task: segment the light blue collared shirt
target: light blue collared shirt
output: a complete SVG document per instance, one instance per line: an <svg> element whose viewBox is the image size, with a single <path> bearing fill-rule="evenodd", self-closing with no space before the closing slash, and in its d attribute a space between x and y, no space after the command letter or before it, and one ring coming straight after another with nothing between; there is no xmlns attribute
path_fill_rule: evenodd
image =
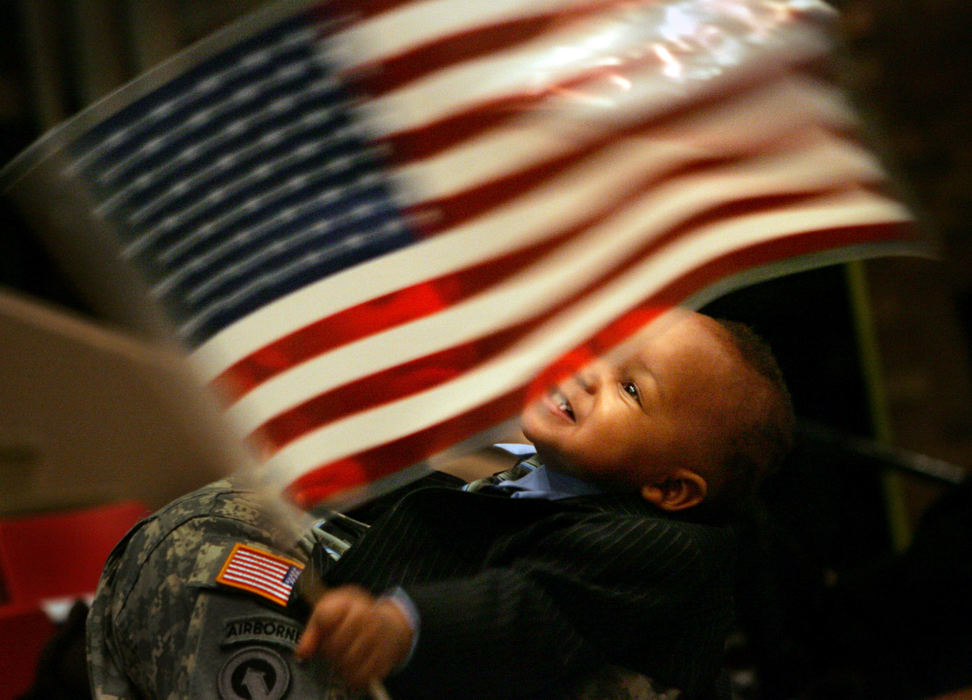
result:
<svg viewBox="0 0 972 700"><path fill-rule="evenodd" d="M602 493L601 489L581 479L552 470L543 465L535 466L528 463L521 465L531 470L527 474L515 480L500 481L495 487L510 490L510 498L532 498L552 500ZM532 445L503 443L494 446L526 460L537 453Z"/></svg>
<svg viewBox="0 0 972 700"><path fill-rule="evenodd" d="M600 489L584 481L568 475L548 469L541 464L519 479L504 481L497 484L498 488L511 490L510 498L533 498L553 500L600 493Z"/></svg>

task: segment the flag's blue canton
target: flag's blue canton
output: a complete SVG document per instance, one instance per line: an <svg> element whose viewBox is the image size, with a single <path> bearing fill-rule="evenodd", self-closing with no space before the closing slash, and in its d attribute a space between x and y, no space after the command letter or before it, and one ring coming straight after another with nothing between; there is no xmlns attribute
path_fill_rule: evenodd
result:
<svg viewBox="0 0 972 700"><path fill-rule="evenodd" d="M282 581L283 584L291 587L295 584L298 577L302 572L301 568L295 566L291 566L283 578Z"/></svg>
<svg viewBox="0 0 972 700"><path fill-rule="evenodd" d="M74 165L92 185L101 215L116 223L125 254L135 262L174 317L186 339L197 344L262 305L332 273L404 246L412 241L382 173L380 153L355 120L352 99L328 67L319 47L313 16L295 17L223 52L134 103L83 136L73 148Z"/></svg>

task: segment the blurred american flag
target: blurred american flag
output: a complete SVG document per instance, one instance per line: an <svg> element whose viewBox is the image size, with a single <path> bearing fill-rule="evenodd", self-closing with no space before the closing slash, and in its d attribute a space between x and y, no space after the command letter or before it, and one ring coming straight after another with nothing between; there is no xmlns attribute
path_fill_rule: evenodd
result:
<svg viewBox="0 0 972 700"><path fill-rule="evenodd" d="M262 452L266 465L304 506L379 481L517 414L532 377L569 349L588 342L604 349L635 329L616 323L640 308L639 323L674 305L697 306L736 286L808 266L920 247L906 210L887 191L883 171L857 137L856 117L825 78L829 8L814 1L734 0L338 1L270 12L271 21L235 27L208 53L71 140L69 173L92 191L97 216L111 223L123 256L139 269L189 345L191 365L223 396L229 422Z"/></svg>

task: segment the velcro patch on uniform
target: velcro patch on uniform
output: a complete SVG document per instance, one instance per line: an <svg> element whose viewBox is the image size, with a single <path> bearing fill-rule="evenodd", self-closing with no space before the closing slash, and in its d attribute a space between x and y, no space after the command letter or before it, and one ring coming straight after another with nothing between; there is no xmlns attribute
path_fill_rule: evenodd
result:
<svg viewBox="0 0 972 700"><path fill-rule="evenodd" d="M216 581L221 584L251 592L273 601L285 607L295 583L304 566L299 562L240 543L236 543L217 576Z"/></svg>

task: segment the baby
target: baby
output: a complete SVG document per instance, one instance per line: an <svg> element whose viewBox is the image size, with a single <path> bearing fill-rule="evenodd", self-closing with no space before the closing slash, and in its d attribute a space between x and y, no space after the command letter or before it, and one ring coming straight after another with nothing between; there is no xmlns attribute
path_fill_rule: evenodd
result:
<svg viewBox="0 0 972 700"><path fill-rule="evenodd" d="M772 357L756 338L740 325L721 323L700 314L688 314L671 323L663 331L613 360L597 360L526 408L522 418L522 428L546 467L615 489L634 490L661 509L672 511L738 498L788 450L792 420L786 391Z"/></svg>
<svg viewBox="0 0 972 700"><path fill-rule="evenodd" d="M444 559L465 530L452 521L439 526L427 513L410 516L405 503L377 523L328 582L334 587L316 602L296 650L299 659L323 655L354 688L393 675L406 688L447 688L455 676L469 688L477 688L476 658L502 660L505 647L517 650L499 670L511 680L473 695L482 696L532 692L582 666L608 662L630 667L693 695L708 693L718 668L722 642L731 614L731 539L726 515L746 503L762 476L780 462L790 445L793 419L787 391L771 353L747 328L686 311L673 317L655 333L589 365L548 390L522 412L522 431L535 449L539 467L527 478L530 487L512 492L533 504L517 511L509 499L461 493L412 497L425 511L448 512L455 500L457 519L485 513L471 545L482 557L444 569L402 559ZM405 529L410 540L432 530L422 551L390 545L388 538ZM359 574L367 559L382 575ZM386 547L369 546L366 540L384 537ZM492 524L497 520L517 522L514 529ZM494 585L492 598L479 592Z"/></svg>

